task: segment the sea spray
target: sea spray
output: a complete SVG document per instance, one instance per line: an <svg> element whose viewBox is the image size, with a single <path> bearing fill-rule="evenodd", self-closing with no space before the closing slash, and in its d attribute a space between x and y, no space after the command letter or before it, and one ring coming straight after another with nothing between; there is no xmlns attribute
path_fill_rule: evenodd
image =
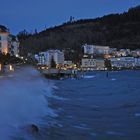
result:
<svg viewBox="0 0 140 140"><path fill-rule="evenodd" d="M23 136L23 137L27 134L21 134L19 133L24 131L20 131L20 128L22 128L31 124L35 124L37 125L41 123L43 117L46 116L54 116L56 115L53 110L52 110L48 107L48 103L46 99L47 94L51 94L52 87L52 83L46 81L41 75L38 71L31 67L25 67L27 68L22 68L15 72L12 76L8 76L8 75L0 79L0 131L0 139L3 140L10 140L14 136L18 137L18 135Z"/></svg>

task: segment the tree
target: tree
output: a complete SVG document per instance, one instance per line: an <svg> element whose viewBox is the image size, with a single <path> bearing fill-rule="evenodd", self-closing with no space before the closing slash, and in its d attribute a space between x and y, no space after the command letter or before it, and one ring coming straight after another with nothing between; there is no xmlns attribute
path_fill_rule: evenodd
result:
<svg viewBox="0 0 140 140"><path fill-rule="evenodd" d="M105 68L106 66L107 70L111 70L112 69L111 62L109 59L105 59Z"/></svg>
<svg viewBox="0 0 140 140"><path fill-rule="evenodd" d="M56 64L53 57L52 56L51 63L51 68L56 68Z"/></svg>

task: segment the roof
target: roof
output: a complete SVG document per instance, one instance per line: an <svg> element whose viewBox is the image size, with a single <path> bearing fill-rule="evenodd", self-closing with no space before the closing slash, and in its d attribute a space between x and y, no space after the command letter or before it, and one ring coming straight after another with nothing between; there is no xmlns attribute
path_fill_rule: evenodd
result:
<svg viewBox="0 0 140 140"><path fill-rule="evenodd" d="M6 27L2 25L0 25L0 32L9 32L9 29Z"/></svg>

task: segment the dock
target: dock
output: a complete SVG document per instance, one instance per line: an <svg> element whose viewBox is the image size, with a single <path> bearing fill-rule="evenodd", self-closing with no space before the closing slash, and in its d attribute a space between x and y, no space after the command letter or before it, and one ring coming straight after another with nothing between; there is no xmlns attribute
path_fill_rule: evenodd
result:
<svg viewBox="0 0 140 140"><path fill-rule="evenodd" d="M46 78L51 79L56 79L57 80L71 78L80 78L80 75L77 70L72 69L71 71L71 69L67 70L61 69L54 69L50 68L52 69L47 69L41 70L41 72L44 76L45 75Z"/></svg>

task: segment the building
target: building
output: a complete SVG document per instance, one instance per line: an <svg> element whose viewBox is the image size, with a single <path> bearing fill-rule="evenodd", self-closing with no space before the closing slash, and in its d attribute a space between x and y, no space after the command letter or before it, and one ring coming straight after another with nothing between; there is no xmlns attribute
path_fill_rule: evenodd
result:
<svg viewBox="0 0 140 140"><path fill-rule="evenodd" d="M7 54L7 52L8 54L11 46L10 41L11 43L11 39L9 35L10 35L9 30L4 26L0 25L0 49L1 53Z"/></svg>
<svg viewBox="0 0 140 140"><path fill-rule="evenodd" d="M136 50L131 51L131 55L134 57L140 57L140 49L136 49Z"/></svg>
<svg viewBox="0 0 140 140"><path fill-rule="evenodd" d="M46 65L46 61L45 52L42 52L38 54L35 54L35 58L37 61L39 66L40 65Z"/></svg>
<svg viewBox="0 0 140 140"><path fill-rule="evenodd" d="M125 57L129 55L130 55L130 49L121 49L118 51L116 51L116 55L114 56L121 57Z"/></svg>
<svg viewBox="0 0 140 140"><path fill-rule="evenodd" d="M64 53L59 50L49 50L45 52L41 52L37 55L36 53L35 58L38 62L38 65L45 65L50 66L51 64L52 59L55 61L56 65L60 65L58 66L64 65Z"/></svg>
<svg viewBox="0 0 140 140"><path fill-rule="evenodd" d="M84 49L84 54L91 54L89 55L93 54L102 55L111 53L110 52L110 47L108 46L102 46L92 45L88 45L86 44L82 46Z"/></svg>
<svg viewBox="0 0 140 140"><path fill-rule="evenodd" d="M18 57L19 55L19 44L20 44L18 40L15 36L11 35L11 43L10 54L15 56Z"/></svg>
<svg viewBox="0 0 140 140"><path fill-rule="evenodd" d="M84 49L84 54L94 54L94 46L92 45L88 45L86 44L82 46Z"/></svg>
<svg viewBox="0 0 140 140"><path fill-rule="evenodd" d="M110 50L110 47L106 46L95 46L95 53L101 55L109 54Z"/></svg>
<svg viewBox="0 0 140 140"><path fill-rule="evenodd" d="M96 67L96 63L95 59L91 59L85 58L87 59L82 59L82 63L81 67L84 68L89 69L87 68L91 69Z"/></svg>
<svg viewBox="0 0 140 140"><path fill-rule="evenodd" d="M121 57L119 58L113 58L109 59L111 60L111 65L112 67L121 68L126 68L135 67L135 58L133 57Z"/></svg>
<svg viewBox="0 0 140 140"><path fill-rule="evenodd" d="M136 67L140 67L140 58L135 58L135 65Z"/></svg>
<svg viewBox="0 0 140 140"><path fill-rule="evenodd" d="M82 59L81 69L82 68L84 70L104 70L105 68L104 60L102 59L91 59L86 58Z"/></svg>
<svg viewBox="0 0 140 140"><path fill-rule="evenodd" d="M117 48L110 48L109 50L109 54L115 55L117 51Z"/></svg>
<svg viewBox="0 0 140 140"><path fill-rule="evenodd" d="M105 64L104 59L96 59L96 69L99 70L105 70Z"/></svg>
<svg viewBox="0 0 140 140"><path fill-rule="evenodd" d="M10 53L12 55L18 56L19 52L19 43L18 39L14 36L10 34L9 29L8 29L4 26L0 25L0 52L4 54Z"/></svg>
<svg viewBox="0 0 140 140"><path fill-rule="evenodd" d="M64 65L64 52L62 52L59 50L54 50L53 55L54 61L55 61L57 65Z"/></svg>
<svg viewBox="0 0 140 140"><path fill-rule="evenodd" d="M73 64L73 62L69 60L65 61L64 60L64 64L69 66Z"/></svg>

